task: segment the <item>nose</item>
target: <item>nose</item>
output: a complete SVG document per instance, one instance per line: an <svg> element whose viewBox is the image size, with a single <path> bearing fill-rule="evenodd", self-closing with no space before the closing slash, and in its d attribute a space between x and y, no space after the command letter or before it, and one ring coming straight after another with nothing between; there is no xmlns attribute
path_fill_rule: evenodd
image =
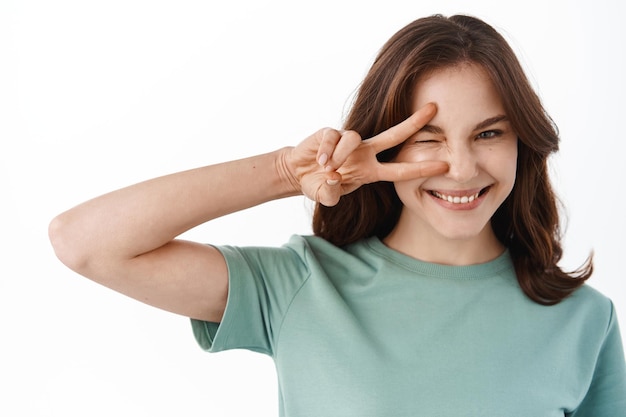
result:
<svg viewBox="0 0 626 417"><path fill-rule="evenodd" d="M461 146L463 145L451 146L449 144L447 148L447 161L449 164L449 169L445 175L458 183L467 183L478 175L478 168L477 159L472 148L469 146Z"/></svg>

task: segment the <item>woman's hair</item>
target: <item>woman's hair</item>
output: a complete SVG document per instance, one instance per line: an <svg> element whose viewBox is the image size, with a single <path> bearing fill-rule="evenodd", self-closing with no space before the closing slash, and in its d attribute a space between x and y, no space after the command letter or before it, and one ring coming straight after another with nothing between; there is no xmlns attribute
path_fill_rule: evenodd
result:
<svg viewBox="0 0 626 417"><path fill-rule="evenodd" d="M401 122L411 115L414 89L418 79L439 69L466 63L478 64L486 70L501 98L508 118L518 137L517 177L513 190L493 216L491 222L497 238L508 248L513 259L519 284L526 295L537 303L549 305L558 303L580 286L590 277L593 269L591 256L578 271L565 272L557 265L562 256L561 239L557 199L549 181L547 159L550 154L558 150L559 137L557 129L530 85L516 56L505 40L494 28L477 18L459 15L450 17L436 15L414 21L395 34L382 48L360 87L345 122L344 129L357 131L363 138L369 138ZM353 192L342 197L335 207L327 207L317 203L313 218L313 229L315 234L339 246L372 236L385 238L397 223L402 207L392 183L378 182L365 185ZM399 150L397 146L378 155L379 161L391 161Z"/></svg>

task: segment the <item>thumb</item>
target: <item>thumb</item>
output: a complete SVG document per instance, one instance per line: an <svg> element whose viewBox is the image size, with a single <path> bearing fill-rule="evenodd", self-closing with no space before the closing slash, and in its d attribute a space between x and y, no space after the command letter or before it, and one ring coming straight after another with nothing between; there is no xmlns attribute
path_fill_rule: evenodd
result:
<svg viewBox="0 0 626 417"><path fill-rule="evenodd" d="M316 201L325 206L330 207L335 206L339 201L342 195L341 182L342 178L340 174L336 172L330 172L326 174L326 179L319 187L316 194Z"/></svg>

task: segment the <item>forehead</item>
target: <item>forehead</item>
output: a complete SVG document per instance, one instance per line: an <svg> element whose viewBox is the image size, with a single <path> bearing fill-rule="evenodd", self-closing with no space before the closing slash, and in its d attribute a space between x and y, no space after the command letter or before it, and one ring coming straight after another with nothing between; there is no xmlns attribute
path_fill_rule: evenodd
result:
<svg viewBox="0 0 626 417"><path fill-rule="evenodd" d="M418 79L413 91L412 108L413 113L428 103L436 103L438 110L436 117L447 112L459 113L468 116L474 115L478 117L484 117L486 113L505 114L501 98L488 74L481 65L470 63L464 63L457 65L438 69Z"/></svg>

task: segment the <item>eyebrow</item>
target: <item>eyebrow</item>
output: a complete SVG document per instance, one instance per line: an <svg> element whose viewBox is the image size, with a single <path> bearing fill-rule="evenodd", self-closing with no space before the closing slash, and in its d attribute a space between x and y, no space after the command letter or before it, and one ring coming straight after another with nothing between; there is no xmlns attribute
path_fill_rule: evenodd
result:
<svg viewBox="0 0 626 417"><path fill-rule="evenodd" d="M474 130L480 130L485 128L502 121L508 121L508 119L506 115L499 115L487 119L481 122L475 126Z"/></svg>
<svg viewBox="0 0 626 417"><path fill-rule="evenodd" d="M480 130L502 121L508 121L507 115L499 115L486 119L478 124L474 127L473 131ZM427 124L422 127L418 132L424 132L434 134L443 134L444 132L442 128L438 126L434 125Z"/></svg>

